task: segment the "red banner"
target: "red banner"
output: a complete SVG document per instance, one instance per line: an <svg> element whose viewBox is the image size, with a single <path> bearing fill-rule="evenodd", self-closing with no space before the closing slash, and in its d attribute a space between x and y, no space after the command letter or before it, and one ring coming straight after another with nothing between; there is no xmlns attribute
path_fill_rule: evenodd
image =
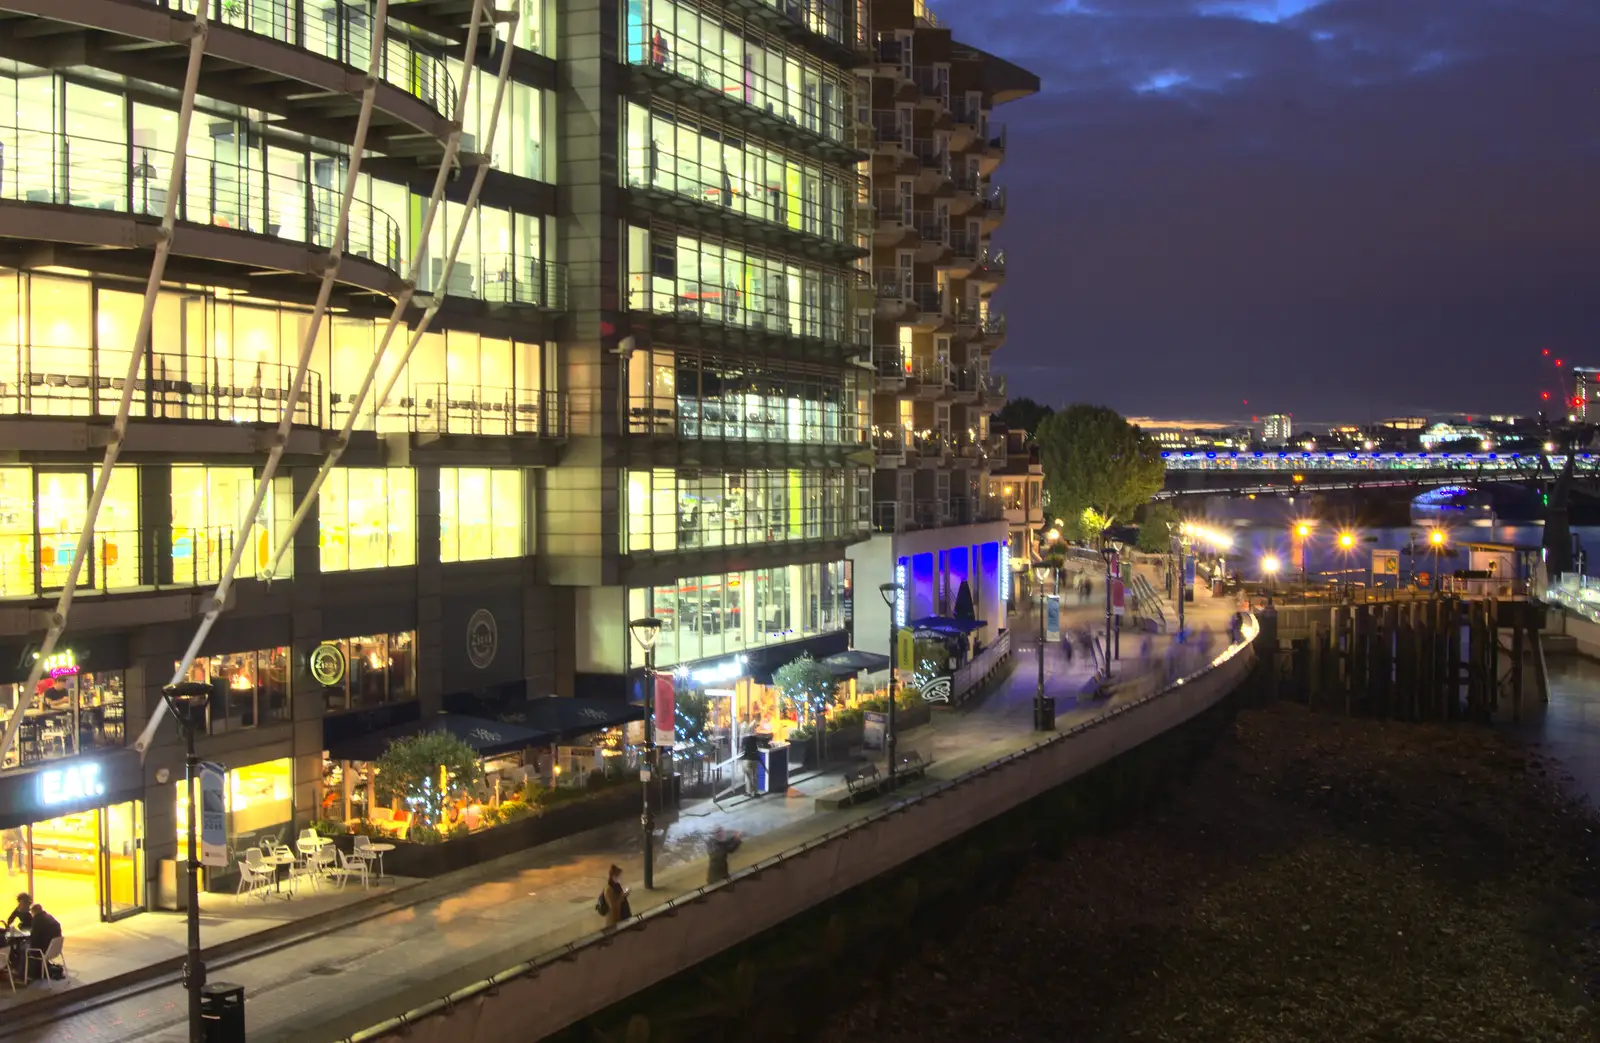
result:
<svg viewBox="0 0 1600 1043"><path fill-rule="evenodd" d="M675 684L673 676L670 672L656 673L655 682L655 745L671 748L675 745Z"/></svg>
<svg viewBox="0 0 1600 1043"><path fill-rule="evenodd" d="M1121 578L1112 578L1111 583L1112 607L1113 615L1120 616L1125 613L1124 601L1124 584Z"/></svg>

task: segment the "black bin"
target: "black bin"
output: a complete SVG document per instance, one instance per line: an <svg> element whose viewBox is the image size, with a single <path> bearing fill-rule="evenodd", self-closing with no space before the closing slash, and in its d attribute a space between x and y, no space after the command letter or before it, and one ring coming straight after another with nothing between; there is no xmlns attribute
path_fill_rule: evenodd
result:
<svg viewBox="0 0 1600 1043"><path fill-rule="evenodd" d="M225 982L213 982L203 986L201 992L201 1012L204 1043L246 1043L244 998L245 991L243 986Z"/></svg>
<svg viewBox="0 0 1600 1043"><path fill-rule="evenodd" d="M1035 726L1038 731L1055 731L1055 724L1056 710L1054 697L1045 696L1039 699L1035 707Z"/></svg>

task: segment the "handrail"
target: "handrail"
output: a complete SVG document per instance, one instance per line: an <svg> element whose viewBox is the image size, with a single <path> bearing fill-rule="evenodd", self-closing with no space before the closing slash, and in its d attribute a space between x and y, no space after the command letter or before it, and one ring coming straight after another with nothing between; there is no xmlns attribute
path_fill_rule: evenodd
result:
<svg viewBox="0 0 1600 1043"><path fill-rule="evenodd" d="M565 265L515 253L489 253L478 255L480 271L473 274L474 283L471 295L488 302L528 304L552 310L563 310L566 306L567 274ZM459 272L465 265L458 265L455 270Z"/></svg>
<svg viewBox="0 0 1600 1043"><path fill-rule="evenodd" d="M750 217L774 225L839 243L848 241L844 210L844 183L831 175L833 171L817 167L818 183L835 180L837 209L831 213L825 212L820 198L813 202L790 197L786 185L763 182L729 172L725 166L714 167L652 145L627 151L627 180L630 187L656 189ZM799 218L800 225L790 224L792 218Z"/></svg>
<svg viewBox="0 0 1600 1043"><path fill-rule="evenodd" d="M340 242L337 235L340 189L289 174L186 155L186 175L178 187L175 220L273 237L363 257L394 271L399 268L400 232L395 220L366 201L352 200L349 228ZM0 126L0 198L27 203L50 204L141 215L161 215L168 205L168 191L157 171L171 167L175 156L166 150L11 126Z"/></svg>
<svg viewBox="0 0 1600 1043"><path fill-rule="evenodd" d="M378 0L339 0L327 6L314 7L299 0L211 0L206 6L210 20L329 58L365 72L372 68L372 23L380 10ZM443 115L457 88L443 58L398 34L387 33L389 28L401 28L401 23L389 21L374 70L380 80L400 88ZM159 7L194 14L201 5L195 0L145 0ZM310 17L314 9L320 17Z"/></svg>
<svg viewBox="0 0 1600 1043"><path fill-rule="evenodd" d="M890 796L888 803L865 816L843 824L736 871L720 881L708 883L643 911L617 928L598 929L436 999L342 1038L338 1043L373 1043L398 1034L418 1021L485 994L492 994L508 981L536 974L544 967L570 959L580 950L612 943L620 932L639 930L657 918L674 916L684 907L852 835L858 834L917 805L926 805L955 790L1026 760L1045 748L1072 741L1199 680L1231 663L1254 642L1259 633L1259 622L1251 614L1242 629L1242 638L1194 673L1180 677L1157 690L1108 708L1105 712L947 780L937 781L912 794Z"/></svg>

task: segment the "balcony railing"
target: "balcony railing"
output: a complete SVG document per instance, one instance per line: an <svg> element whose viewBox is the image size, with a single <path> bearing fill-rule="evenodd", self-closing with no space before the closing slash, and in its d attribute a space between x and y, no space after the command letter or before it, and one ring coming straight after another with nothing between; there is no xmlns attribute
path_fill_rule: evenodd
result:
<svg viewBox="0 0 1600 1043"><path fill-rule="evenodd" d="M985 208L990 211L1003 214L1006 209L1006 188L1001 185L988 184L982 187L980 193L980 201Z"/></svg>
<svg viewBox="0 0 1600 1043"><path fill-rule="evenodd" d="M802 212L804 222L794 226L810 234L838 242L846 241L846 229L840 213L822 207L802 207L799 197L792 197L781 173L771 175L772 180L759 180L733 175L724 164L705 164L652 146L629 150L627 172L629 186L654 188L705 204L731 210L774 225L790 227L791 207Z"/></svg>
<svg viewBox="0 0 1600 1043"><path fill-rule="evenodd" d="M981 271L994 276L1004 276L1006 268L1006 256L1004 250L995 250L988 246L984 246L978 256L978 266Z"/></svg>
<svg viewBox="0 0 1600 1043"><path fill-rule="evenodd" d="M910 271L897 268L879 268L873 273L877 296L881 299L910 299L913 291Z"/></svg>
<svg viewBox="0 0 1600 1043"><path fill-rule="evenodd" d="M913 68L912 78L923 95L939 100L948 106L950 69L925 66Z"/></svg>
<svg viewBox="0 0 1600 1043"><path fill-rule="evenodd" d="M708 441L854 446L863 445L868 440L860 415L835 407L825 408L813 400L798 415L782 403L752 406L743 394L725 400L684 397L673 403L630 400L629 411L629 432Z"/></svg>
<svg viewBox="0 0 1600 1043"><path fill-rule="evenodd" d="M898 424L883 424L872 426L871 440L874 451L877 455L887 457L903 457L908 447L908 439L904 428Z"/></svg>
<svg viewBox="0 0 1600 1043"><path fill-rule="evenodd" d="M911 138L909 131L900 121L897 113L892 111L874 110L872 114L872 123L875 141L880 148L895 147L909 151Z"/></svg>
<svg viewBox="0 0 1600 1043"><path fill-rule="evenodd" d="M904 65L909 61L911 49L908 42L892 35L880 35L876 41L875 54L877 62L881 64Z"/></svg>
<svg viewBox="0 0 1600 1043"><path fill-rule="evenodd" d="M900 526L901 512L901 504L895 501L875 501L873 505L872 522L874 531L883 532L896 532L903 531Z"/></svg>
<svg viewBox="0 0 1600 1043"><path fill-rule="evenodd" d="M919 211L913 213L913 224L919 236L924 243L935 244L943 244L946 240L948 229L948 222L931 211Z"/></svg>
<svg viewBox="0 0 1600 1043"><path fill-rule="evenodd" d="M0 199L160 217L164 214L172 154L158 149L0 125ZM238 230L331 249L335 243L341 189L310 182L301 174L273 172L190 155L176 208L179 221ZM343 251L398 271L401 263L401 243L397 222L365 201L353 199Z"/></svg>
<svg viewBox="0 0 1600 1043"><path fill-rule="evenodd" d="M964 167L953 170L950 176L953 186L960 192L971 194L975 194L979 192L983 184L983 179L976 171Z"/></svg>
<svg viewBox="0 0 1600 1043"><path fill-rule="evenodd" d="M294 0L212 0L208 19L330 58L365 72L370 65L372 24L377 3L345 0L323 6ZM413 95L443 115L450 115L457 89L443 59L421 49L398 32L399 24L392 20L379 66L379 78ZM198 10L196 0L153 0L156 6L192 14Z"/></svg>
<svg viewBox="0 0 1600 1043"><path fill-rule="evenodd" d="M952 165L948 147L942 142L935 139L919 138L912 141L911 150L919 161L924 171L936 173L946 178L952 177Z"/></svg>
<svg viewBox="0 0 1600 1043"><path fill-rule="evenodd" d="M873 353L874 367L880 379L889 379L906 380L910 375L911 368L898 347L874 348Z"/></svg>
<svg viewBox="0 0 1600 1043"><path fill-rule="evenodd" d="M141 376L135 382L131 416L138 418L267 424L278 422L285 403L289 401L294 372L291 366L250 360L210 359L156 352L146 354ZM126 361L120 352L97 353L92 349L0 344L0 415L43 417L115 416L126 384ZM322 377L308 370L293 412L293 424L315 427L324 426Z"/></svg>
<svg viewBox="0 0 1600 1043"><path fill-rule="evenodd" d="M984 129L985 111L980 102L974 102L964 97L951 100L950 108L955 122L980 131Z"/></svg>
<svg viewBox="0 0 1600 1043"><path fill-rule="evenodd" d="M987 147L992 150L1005 151L1007 139L1007 128L1005 123L1001 123L997 130L991 127L987 137Z"/></svg>
<svg viewBox="0 0 1600 1043"><path fill-rule="evenodd" d="M984 394L995 397L1002 398L1006 397L1007 387L1006 378L1003 374L986 373L980 377L980 389Z"/></svg>
<svg viewBox="0 0 1600 1043"><path fill-rule="evenodd" d="M943 388L949 386L951 379L949 363L945 360L932 358L915 358L912 362L909 372L910 379L918 385L927 388Z"/></svg>
<svg viewBox="0 0 1600 1043"><path fill-rule="evenodd" d="M969 232L964 230L953 230L950 235L949 242L953 252L958 257L976 261L978 253L978 239Z"/></svg>
<svg viewBox="0 0 1600 1043"><path fill-rule="evenodd" d="M884 190L874 193L873 200L876 213L879 219L883 221L904 224L908 223L907 216L910 211L909 198L902 196L895 190Z"/></svg>
<svg viewBox="0 0 1600 1043"><path fill-rule="evenodd" d="M981 331L986 336L994 337L1003 336L1006 330L1006 320L1004 314L991 312L983 317L981 325Z"/></svg>
<svg viewBox="0 0 1600 1043"><path fill-rule="evenodd" d="M941 312L943 298L941 290L937 284L914 284L911 289L910 299L922 313L931 315Z"/></svg>
<svg viewBox="0 0 1600 1043"><path fill-rule="evenodd" d="M558 392L442 383L420 383L403 390L399 389L379 413L377 430L433 434L564 437L569 427L564 395ZM342 424L348 415L350 397L337 393L332 396L331 411L336 423ZM358 430L372 430L370 412L366 411L356 425Z"/></svg>
<svg viewBox="0 0 1600 1043"><path fill-rule="evenodd" d="M562 310L566 308L567 284L565 265L539 259L509 254L484 254L480 259L483 269L483 279L478 296L489 302L527 304L549 309Z"/></svg>

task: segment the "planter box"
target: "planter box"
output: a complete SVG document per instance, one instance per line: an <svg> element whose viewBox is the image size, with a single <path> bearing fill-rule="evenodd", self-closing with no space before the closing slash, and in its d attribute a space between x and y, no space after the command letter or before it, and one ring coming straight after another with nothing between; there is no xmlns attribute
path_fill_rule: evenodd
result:
<svg viewBox="0 0 1600 1043"><path fill-rule="evenodd" d="M396 841L395 850L385 855L385 871L400 876L430 878L637 815L642 802L637 785L618 787L580 801L556 806L517 821L488 828L461 838L425 845Z"/></svg>

